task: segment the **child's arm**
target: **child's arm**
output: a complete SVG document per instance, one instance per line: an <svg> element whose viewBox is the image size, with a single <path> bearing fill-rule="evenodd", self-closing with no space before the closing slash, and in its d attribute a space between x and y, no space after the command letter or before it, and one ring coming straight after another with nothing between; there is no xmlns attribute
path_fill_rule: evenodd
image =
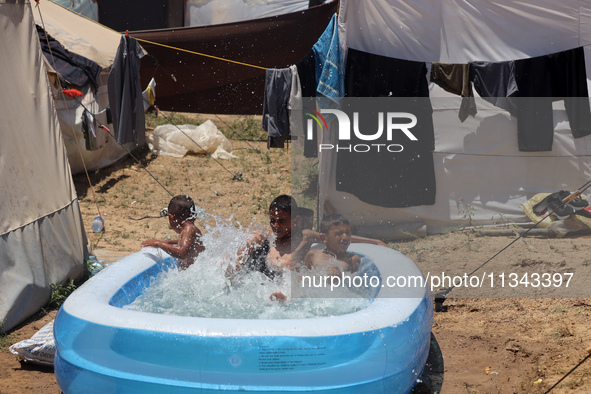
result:
<svg viewBox="0 0 591 394"><path fill-rule="evenodd" d="M184 259L191 254L194 258L205 249L204 248L201 239L201 232L195 225L188 225L183 227L178 240L159 240L153 239L142 242L142 246L153 246L161 249L178 259Z"/></svg>
<svg viewBox="0 0 591 394"><path fill-rule="evenodd" d="M358 255L354 254L353 255L351 259L351 272L356 272L359 270L361 263L361 259Z"/></svg>
<svg viewBox="0 0 591 394"><path fill-rule="evenodd" d="M277 291L277 292L272 293L269 298L273 301L285 302L287 300L287 296L282 293L281 291Z"/></svg>
<svg viewBox="0 0 591 394"><path fill-rule="evenodd" d="M299 245L294 250L291 255L292 264L296 265L304 261L307 256L310 248L313 243L322 242L324 241L324 237L321 233L308 229L302 230L302 239Z"/></svg>
<svg viewBox="0 0 591 394"><path fill-rule="evenodd" d="M261 232L256 233L252 233L250 237L247 239L246 244L239 249L236 254L236 263L235 265L237 270L243 267L248 260L251 255L255 252L255 250L263 245L268 234Z"/></svg>
<svg viewBox="0 0 591 394"><path fill-rule="evenodd" d="M351 243L366 243L371 244L388 247L387 244L382 241L378 239L369 238L356 235L351 235Z"/></svg>

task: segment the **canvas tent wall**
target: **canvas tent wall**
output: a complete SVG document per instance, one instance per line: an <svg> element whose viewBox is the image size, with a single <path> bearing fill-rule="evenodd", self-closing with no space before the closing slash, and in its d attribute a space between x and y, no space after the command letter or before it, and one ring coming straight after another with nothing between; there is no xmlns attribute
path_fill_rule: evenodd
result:
<svg viewBox="0 0 591 394"><path fill-rule="evenodd" d="M365 203L352 194L336 190L335 170L336 155L332 150L320 156L320 189L319 204L320 216L324 211L324 204L327 200L341 213L350 218L360 233L386 237L392 235L393 229L418 228L422 226L429 234L466 224L471 217L474 224L490 224L503 221L530 222L519 205L537 193L557 191L561 189L574 190L589 180L591 173L591 138L573 139L563 103L559 101L553 104L554 126L554 144L551 152L519 152L517 146L517 120L507 112L479 100L477 116L461 123L457 117L461 99L431 83L429 87L434 111L436 198L435 204L404 208L386 208ZM393 58L424 62L429 66L431 62L466 63L474 61L505 61L545 55L584 46L587 75L591 77L590 43L591 39L591 3L576 0L517 2L510 0L446 0L435 2L428 0L373 0L363 1L341 0L339 15L339 31L342 46ZM384 178L392 175L397 169L382 169ZM469 218L459 210L458 204L469 210Z"/></svg>
<svg viewBox="0 0 591 394"><path fill-rule="evenodd" d="M50 0L40 2L39 9L34 9L35 23L44 27L48 34L58 41L69 51L85 57L93 61L103 68L98 82L99 86L97 92L89 85L78 89L84 94L82 101L88 110L96 114L99 121L113 130L112 125L107 123L105 109L109 104L108 100L107 81L109 72L114 60L117 49L119 45L121 35L94 22L82 17ZM102 130L97 130L96 150L86 150L82 127L82 114L84 109L75 98L64 97L60 92L61 88L56 77L55 72L49 64L49 71L52 88L52 94L55 99L60 123L72 172L74 174L84 171L83 161L88 171L93 171L112 164L126 155L126 150Z"/></svg>
<svg viewBox="0 0 591 394"><path fill-rule="evenodd" d="M1 140L0 149L0 211L2 215L0 222L0 320L3 330L8 330L34 313L48 301L50 296L50 283L62 283L69 277L78 276L81 272L86 250L86 241L79 206L74 187L45 67L34 23L31 3L27 0L0 0L0 50L3 55L0 59L0 105L2 109L0 127Z"/></svg>
<svg viewBox="0 0 591 394"><path fill-rule="evenodd" d="M304 10L308 8L310 0L245 0L241 1L231 0L187 0L185 4L185 26L203 26L236 22L267 17Z"/></svg>

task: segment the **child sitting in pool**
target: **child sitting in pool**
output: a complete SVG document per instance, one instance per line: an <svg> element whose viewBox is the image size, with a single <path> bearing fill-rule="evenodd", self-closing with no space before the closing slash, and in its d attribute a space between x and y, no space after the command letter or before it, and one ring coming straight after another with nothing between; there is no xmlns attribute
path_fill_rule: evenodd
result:
<svg viewBox="0 0 591 394"><path fill-rule="evenodd" d="M355 254L346 252L351 242L351 227L348 220L340 214L333 214L324 217L321 222L321 233L317 233L311 230L304 230L304 237L313 240L322 242L326 245L324 249L315 249L309 250L305 256L304 263L307 268L317 270L323 269L328 276L337 276L344 272L356 272L359 268L361 261L360 257ZM287 297L281 291L271 293L270 300L286 301Z"/></svg>
<svg viewBox="0 0 591 394"><path fill-rule="evenodd" d="M294 198L288 195L280 195L273 200L269 207L269 218L270 230L263 232L258 232L251 235L247 241L245 246L238 251L238 263L230 267L226 274L230 276L243 268L261 272L272 279L278 275L285 269L293 270L302 267L304 259L312 244L323 241L319 232L307 229L301 229L301 223L298 206ZM351 235L351 242L367 243L385 246L388 246L382 241L374 239Z"/></svg>
<svg viewBox="0 0 591 394"><path fill-rule="evenodd" d="M356 272L360 265L361 261L358 255L346 251L351 243L351 227L349 221L341 215L337 214L333 214L324 217L321 222L321 232L320 239L327 246L323 249L313 249L307 252L304 262L306 267L311 269L316 268L325 267L330 275L337 275L343 272Z"/></svg>
<svg viewBox="0 0 591 394"><path fill-rule="evenodd" d="M193 261L204 249L201 239L202 234L198 227L194 224L196 217L196 209L193 201L188 195L179 195L172 198L168 206L168 216L170 225L173 230L181 236L176 240L163 240L151 239L141 242L143 247L153 246L163 250L179 260L182 269L186 269Z"/></svg>

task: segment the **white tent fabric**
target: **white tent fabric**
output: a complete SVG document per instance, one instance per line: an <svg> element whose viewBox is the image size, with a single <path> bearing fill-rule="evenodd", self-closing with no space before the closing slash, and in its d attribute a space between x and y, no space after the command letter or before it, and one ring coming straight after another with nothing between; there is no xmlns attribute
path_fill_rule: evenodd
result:
<svg viewBox="0 0 591 394"><path fill-rule="evenodd" d="M508 113L481 100L477 100L478 114L461 123L457 117L461 99L446 92L438 86L430 84L436 145L434 154L437 189L435 205L404 208L385 208L370 205L345 192L336 191L334 168L336 158L333 150L320 156L320 215L326 200L339 212L350 218L360 234L388 237L396 225L425 225L427 232L434 233L466 223L470 218L474 224L485 225L505 221L526 223L530 221L519 206L537 193L565 189L573 191L591 178L591 137L573 139L562 101L555 102L553 108L555 130L552 152L520 152L517 148L517 119ZM339 15L339 33L342 46L393 58L429 62L467 63L474 61L505 61L540 56L591 44L591 3L577 0L517 2L510 0L446 0L435 2L428 0L369 0L363 1L341 0ZM591 48L585 47L588 87L591 74ZM458 206L461 198L465 207L473 211L468 219Z"/></svg>
<svg viewBox="0 0 591 394"><path fill-rule="evenodd" d="M112 125L107 123L106 116L104 112L108 104L107 78L119 45L121 35L90 20L86 19L51 1L47 0L34 7L33 14L38 25L43 26L48 33L70 51L90 59L103 67L99 81L99 87L97 93L87 87L80 89L84 94L82 101L87 109L95 114L99 114L96 119L113 131ZM108 135L101 128L96 130L97 137L96 144L99 149L86 151L81 119L84 108L74 99L65 97L59 92L60 88L53 69L49 66L53 94L72 172L75 174L84 171L84 163L88 171L96 170L112 164L126 155L126 150L120 146Z"/></svg>
<svg viewBox="0 0 591 394"><path fill-rule="evenodd" d="M3 55L0 59L0 105L3 109L0 124L1 143L0 148L0 209L2 216L0 223L0 320L3 330L8 330L34 313L49 300L50 283L62 283L66 278L80 275L86 249L86 241L81 219L80 211L60 130L32 14L31 5L28 0L0 0L0 51Z"/></svg>
<svg viewBox="0 0 591 394"><path fill-rule="evenodd" d="M229 23L278 15L304 10L308 8L309 0L242 0L238 1L234 0L187 0L185 7L185 26L202 26Z"/></svg>

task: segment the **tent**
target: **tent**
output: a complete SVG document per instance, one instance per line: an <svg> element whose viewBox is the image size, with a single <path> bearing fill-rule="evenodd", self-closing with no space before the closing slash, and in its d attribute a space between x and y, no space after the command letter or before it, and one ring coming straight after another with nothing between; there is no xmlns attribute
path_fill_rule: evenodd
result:
<svg viewBox="0 0 591 394"><path fill-rule="evenodd" d="M113 130L112 125L108 123L105 110L109 103L108 98L107 83L109 72L113 63L120 41L121 35L90 20L82 17L67 9L51 1L44 1L39 4L42 17L35 6L33 14L37 25L44 26L48 34L58 41L69 51L85 57L102 67L96 92L90 84L78 89L84 94L82 101L87 109L97 115L98 120ZM84 109L77 99L62 96L60 86L55 71L47 61L52 92L55 102L71 169L73 174L84 172L84 163L88 171L93 171L107 166L117 161L126 155L127 151L101 129L96 129L96 150L89 150L85 149L85 141L82 129L82 116Z"/></svg>
<svg viewBox="0 0 591 394"><path fill-rule="evenodd" d="M74 186L45 66L34 24L31 1L25 0L0 0L0 51L4 54L0 59L0 101L2 109L0 132L2 139L0 146L0 178L2 186L0 193L0 209L2 216L0 223L0 320L4 331L13 327L37 311L50 299L50 283L62 283L68 278L79 276L82 272L84 258L87 254L86 241L79 205Z"/></svg>
<svg viewBox="0 0 591 394"><path fill-rule="evenodd" d="M350 192L338 190L335 167L338 155L334 150L323 151L319 158L319 205L320 217L331 204L335 210L349 218L359 234L388 238L410 229L422 229L423 233L435 233L467 224L488 225L499 223L530 223L520 205L538 193L564 189L573 191L589 180L591 173L591 137L573 138L563 100L552 103L554 137L551 151L526 152L518 149L517 131L518 119L508 112L476 97L478 113L462 122L457 117L462 99L430 82L429 94L433 108L435 147L433 155L436 192L434 204L403 207L387 207L365 202ZM543 56L583 46L586 60L587 86L591 75L591 4L577 0L517 2L510 0L447 0L436 2L429 0L371 0L363 1L341 0L338 23L341 47L386 57L426 63L428 68L432 62L463 63L478 61L498 62ZM397 168L378 169L385 180L395 175ZM540 78L539 84L551 83Z"/></svg>
<svg viewBox="0 0 591 394"><path fill-rule="evenodd" d="M259 1L251 1L237 2L233 0L188 0L185 4L185 26L204 26L242 21L267 17L304 10L308 8L309 4L309 0L267 0L263 2Z"/></svg>

